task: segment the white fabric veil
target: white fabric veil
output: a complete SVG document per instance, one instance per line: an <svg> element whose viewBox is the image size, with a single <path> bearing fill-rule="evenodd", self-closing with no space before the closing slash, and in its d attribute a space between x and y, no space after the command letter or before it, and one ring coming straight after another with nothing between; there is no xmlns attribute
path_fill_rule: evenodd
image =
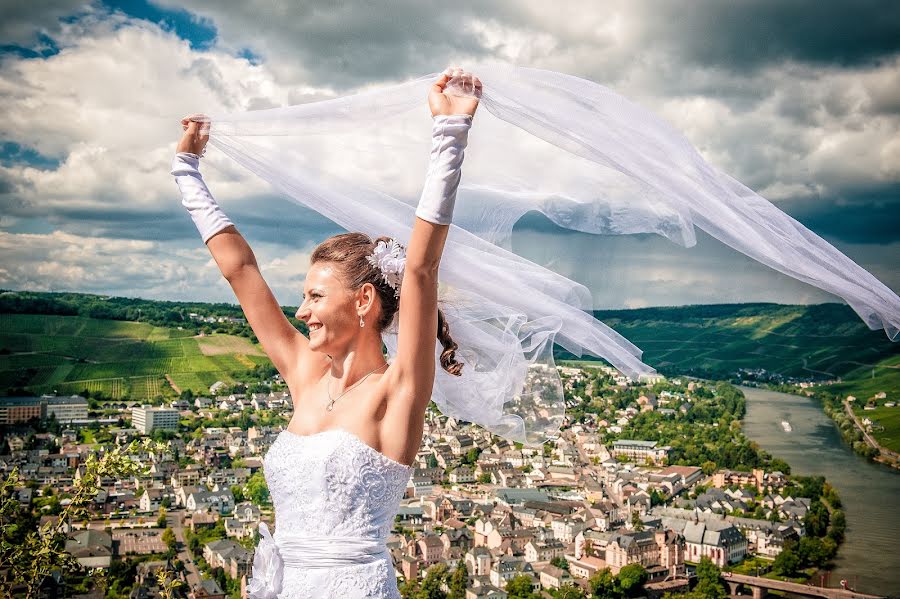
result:
<svg viewBox="0 0 900 599"><path fill-rule="evenodd" d="M553 361L554 343L574 354L601 357L632 379L655 372L640 360L641 350L591 315L592 297L584 286L508 251L512 226L526 212L537 209L559 226L584 232L610 234L656 233L686 247L695 245L694 225L769 267L842 297L872 329L883 328L894 341L900 329L900 298L878 280L818 236L737 181L710 166L680 133L646 110L596 83L551 71L482 65L469 68L483 81L482 101L471 131L454 218L442 261L440 301L464 366L462 377L451 376L438 366L433 399L446 415L477 423L502 436L531 445L556 435L565 415L562 386ZM408 241L429 153L431 121L424 98L437 73L401 84L321 102L229 115L212 115L210 143L288 196L348 230ZM396 351L396 330L383 335L390 354Z"/></svg>

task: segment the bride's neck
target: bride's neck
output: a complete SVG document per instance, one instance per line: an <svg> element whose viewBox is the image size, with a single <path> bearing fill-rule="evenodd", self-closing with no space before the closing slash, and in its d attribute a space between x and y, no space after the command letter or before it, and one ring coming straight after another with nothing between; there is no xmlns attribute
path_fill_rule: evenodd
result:
<svg viewBox="0 0 900 599"><path fill-rule="evenodd" d="M343 386L348 386L357 382L363 377L384 364L385 360L380 348L369 348L357 347L340 356L332 356L330 374L332 378L341 382ZM377 370L372 376L378 375Z"/></svg>

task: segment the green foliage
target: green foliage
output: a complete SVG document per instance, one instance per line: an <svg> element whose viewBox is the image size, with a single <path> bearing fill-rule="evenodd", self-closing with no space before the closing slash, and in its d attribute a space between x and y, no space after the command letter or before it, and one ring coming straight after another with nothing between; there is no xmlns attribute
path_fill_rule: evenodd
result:
<svg viewBox="0 0 900 599"><path fill-rule="evenodd" d="M636 563L627 565L620 570L618 576L614 576L608 567L595 573L589 580L592 596L608 599L623 599L627 597L637 596L641 594L643 585L647 580L647 573L642 565Z"/></svg>
<svg viewBox="0 0 900 599"><path fill-rule="evenodd" d="M644 567L640 563L635 563L624 566L619 572L617 576L619 587L624 594L629 597L638 595L642 586L647 579L647 573Z"/></svg>
<svg viewBox="0 0 900 599"><path fill-rule="evenodd" d="M617 579L611 572L610 568L605 568L595 573L589 580L589 582L593 596L614 599L622 596Z"/></svg>
<svg viewBox="0 0 900 599"><path fill-rule="evenodd" d="M640 532L644 530L644 524L640 516L639 512L633 511L631 517L631 526L635 531Z"/></svg>
<svg viewBox="0 0 900 599"><path fill-rule="evenodd" d="M256 471L248 480L245 487L246 491L245 497L258 505L270 505L270 497L269 490L262 471Z"/></svg>
<svg viewBox="0 0 900 599"><path fill-rule="evenodd" d="M14 494L15 488L20 484L18 469L14 468L0 487L0 529L2 536L0 547L0 562L9 568L6 577L0 581L0 594L11 596L11 588L21 585L24 589L21 597L34 598L39 596L41 588L55 570L73 574L83 573L84 569L73 556L65 551L67 536L64 529L73 522L89 518L88 507L101 488L101 482L105 477L126 478L147 474L147 468L140 465L130 457L139 451L165 451L166 447L145 438L141 444L135 441L126 446L114 446L102 452L90 453L84 463L84 475L74 482L69 504L62 508L57 519L38 526L30 518L30 513L19 505ZM106 580L101 571L91 571L97 585L106 586ZM27 528L21 527L24 522L30 523Z"/></svg>
<svg viewBox="0 0 900 599"><path fill-rule="evenodd" d="M558 556L551 559L550 564L554 566L562 569L569 572L569 563L564 556Z"/></svg>
<svg viewBox="0 0 900 599"><path fill-rule="evenodd" d="M801 566L801 560L796 550L797 544L792 542L785 544L784 549L779 553L774 562L773 567L773 571L777 574L784 576L792 576L798 571Z"/></svg>
<svg viewBox="0 0 900 599"><path fill-rule="evenodd" d="M465 594L468 583L468 570L464 561L459 559L456 566L450 575L447 582L449 590L447 597L449 599L465 599Z"/></svg>
<svg viewBox="0 0 900 599"><path fill-rule="evenodd" d="M697 583L693 591L699 597L703 597L707 599L723 599L728 596L720 577L721 573L720 569L710 560L708 556L703 556L696 569L697 579Z"/></svg>
<svg viewBox="0 0 900 599"><path fill-rule="evenodd" d="M578 587L572 584L568 584L560 587L555 594L556 599L585 599L586 597L583 591Z"/></svg>
<svg viewBox="0 0 900 599"><path fill-rule="evenodd" d="M533 579L531 576L522 574L513 578L508 582L505 590L508 594L509 599L531 599L537 596L532 590Z"/></svg>
<svg viewBox="0 0 900 599"><path fill-rule="evenodd" d="M415 599L446 599L447 595L441 588L448 576L448 567L444 564L436 564L427 570L426 575L419 588L417 593L414 595Z"/></svg>

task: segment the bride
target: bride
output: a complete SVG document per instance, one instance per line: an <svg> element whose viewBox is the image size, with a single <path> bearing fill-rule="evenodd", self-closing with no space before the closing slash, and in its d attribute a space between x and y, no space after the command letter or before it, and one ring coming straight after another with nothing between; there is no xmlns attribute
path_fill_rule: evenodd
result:
<svg viewBox="0 0 900 599"><path fill-rule="evenodd" d="M385 544L422 438L425 410L431 398L436 368L435 333L443 349L438 361L451 375L462 375L448 327L437 306L439 266L452 215L468 133L480 96L481 82L469 73L453 69L444 73L431 87L427 100L433 117L431 157L411 236L405 249L397 240L349 232L327 239L313 251L297 318L308 324L308 339L290 324L262 276L251 248L213 199L200 174L198 165L208 139L205 116L186 117L172 170L186 206L202 238L239 301L253 331L290 389L295 409L287 429L280 434L264 458L264 471L275 508L277 530L272 535L263 522L248 589L249 598L364 597L399 597L391 559ZM395 360L388 364L382 352L382 332L397 318L398 344ZM444 93L450 79L468 81L475 94L463 96Z"/></svg>

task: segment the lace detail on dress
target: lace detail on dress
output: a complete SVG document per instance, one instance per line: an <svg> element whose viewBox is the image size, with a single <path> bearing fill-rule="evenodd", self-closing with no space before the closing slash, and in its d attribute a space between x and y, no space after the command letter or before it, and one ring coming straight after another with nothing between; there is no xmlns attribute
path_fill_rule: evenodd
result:
<svg viewBox="0 0 900 599"><path fill-rule="evenodd" d="M276 522L275 543L289 543L291 537L352 537L383 542L390 532L412 468L388 458L348 431L334 429L303 437L286 430L281 433L264 458L264 472L275 509ZM280 598L339 597L343 599L399 597L392 563L385 547L384 553L368 562L328 568L293 567L286 562Z"/></svg>

